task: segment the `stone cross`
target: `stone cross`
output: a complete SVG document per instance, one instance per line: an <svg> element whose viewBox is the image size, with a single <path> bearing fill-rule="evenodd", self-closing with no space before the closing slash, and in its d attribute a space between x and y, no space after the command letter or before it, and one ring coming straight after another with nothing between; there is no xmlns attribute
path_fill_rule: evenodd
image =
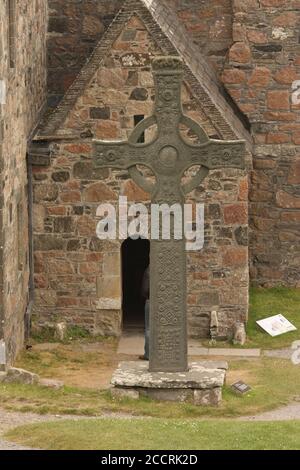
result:
<svg viewBox="0 0 300 470"><path fill-rule="evenodd" d="M95 167L108 167L128 170L131 177L143 190L150 193L152 203L172 205L176 203L184 204L185 196L199 185L212 169L230 168L244 168L245 143L241 141L231 141L211 140L197 123L183 114L181 103L181 92L184 69L180 57L171 56L167 57L158 57L153 60L152 67L155 81L156 97L153 115L143 120L133 131L128 141L110 142L94 140ZM150 254L150 372L179 372L188 370L187 353L187 333L186 262L185 239L177 240L174 236L169 240L152 240ZM180 133L180 123L189 128L197 135L200 143L194 145L185 141ZM155 124L157 125L157 136L149 143L137 143L145 130ZM182 184L181 180L185 171L196 165L201 165L199 171L188 183ZM138 171L137 165L143 165L151 169L156 179L155 183L150 182Z"/></svg>

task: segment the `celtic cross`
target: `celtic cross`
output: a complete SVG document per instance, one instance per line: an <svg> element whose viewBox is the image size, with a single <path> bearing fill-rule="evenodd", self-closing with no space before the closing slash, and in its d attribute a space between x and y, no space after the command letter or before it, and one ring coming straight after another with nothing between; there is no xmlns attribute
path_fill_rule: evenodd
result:
<svg viewBox="0 0 300 470"><path fill-rule="evenodd" d="M156 97L153 115L143 120L133 131L128 141L110 142L94 140L95 167L108 167L128 170L131 177L141 188L150 194L152 203L172 205L176 203L184 204L185 196L199 185L208 174L209 170L225 168L244 168L245 143L241 141L231 141L211 140L197 123L183 114L181 102L181 92L183 77L183 63L178 56L154 58L152 65L155 83ZM178 240L173 237L169 240L152 240L150 254L150 371L167 372L179 372L188 370L187 354L186 259L185 240ZM188 143L180 134L180 124L184 125L197 135L200 144ZM138 143L142 134L155 123L157 127L157 134L150 143ZM182 184L182 177L186 170L198 164L201 168L189 182ZM155 183L149 182L138 170L137 165L143 165L151 169L156 179Z"/></svg>

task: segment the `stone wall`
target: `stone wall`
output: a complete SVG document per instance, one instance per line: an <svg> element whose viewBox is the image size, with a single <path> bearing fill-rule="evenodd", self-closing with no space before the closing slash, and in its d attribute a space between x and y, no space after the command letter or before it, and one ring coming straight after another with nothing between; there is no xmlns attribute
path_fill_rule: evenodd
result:
<svg viewBox="0 0 300 470"><path fill-rule="evenodd" d="M97 207L102 202L116 202L119 195L126 195L129 201L148 203L148 195L136 187L126 171L97 170L93 169L91 137L110 140L127 139L134 127L135 117L148 116L152 114L155 93L150 64L151 57L161 53L139 19L134 16L115 43L111 51L82 95L58 132L60 136L73 135L73 140L66 139L50 141L51 159L43 166L37 164L33 166L34 191L34 227L36 296L35 309L37 322L54 322L64 319L70 324L83 326L94 333L119 334L121 323L121 304L120 241L101 241L96 237ZM218 310L223 335L230 332L232 324L239 320L245 321L247 317L248 295L248 238L247 234L248 216L248 185L244 170L213 171L202 186L189 196L188 202L205 202L205 248L200 252L189 252L188 257L188 310L190 335L198 337L208 336L210 315L212 310ZM205 116L191 92L184 85L182 93L184 112L203 126L209 136L220 137L212 122Z"/></svg>
<svg viewBox="0 0 300 470"><path fill-rule="evenodd" d="M50 15L48 41L48 90L50 107L55 107L76 77L82 66L123 4L125 0L86 0L79 2L72 0L48 0ZM227 54L232 42L232 11L231 0L215 0L208 2L204 0L163 0L173 11L177 11L179 19L185 26L190 36L217 69L222 69Z"/></svg>
<svg viewBox="0 0 300 470"><path fill-rule="evenodd" d="M22 345L24 336L24 317L28 302L29 260L28 225L28 194L26 161L27 141L38 121L41 109L45 102L46 80L46 50L45 46L47 17L47 3L42 0L24 0L10 3L15 5L15 22L13 26L14 33L9 48L8 37L8 0L4 0L0 5L0 78L6 85L6 103L0 106L0 179L1 183L0 206L0 338L5 340L7 361L11 362Z"/></svg>
<svg viewBox="0 0 300 470"><path fill-rule="evenodd" d="M48 40L47 46L48 52L48 100L50 107L55 107L66 91L74 80L104 32L112 21L125 0L85 0L80 2L72 0L48 0L49 8L49 17Z"/></svg>
<svg viewBox="0 0 300 470"><path fill-rule="evenodd" d="M297 285L299 281L299 263L297 247L299 228L299 161L298 151L299 139L299 108L291 105L291 85L294 80L300 79L299 64L299 0L210 0L162 0L176 12L187 32L215 68L238 106L249 118L257 145L254 171L251 175L251 277L254 284L263 285L274 285L278 284ZM49 82L50 101L53 106L74 79L85 59L85 54L94 47L110 20L118 10L124 0L112 0L108 2L85 0L79 4L73 0L49 2L52 8L51 31L48 44L50 57Z"/></svg>
<svg viewBox="0 0 300 470"><path fill-rule="evenodd" d="M299 46L300 28L300 0L292 0L288 2L282 0L234 0L233 44L230 50L228 61L222 78L232 96L251 122L253 135L255 140L254 169L251 175L250 208L251 240L250 256L251 262L251 277L255 284L268 286L279 284L299 286L300 278L299 268L300 264L299 243L300 223L300 106L292 103L292 85L295 80L300 80L300 50Z"/></svg>
<svg viewBox="0 0 300 470"><path fill-rule="evenodd" d="M189 36L199 48L210 63L214 66L216 70L222 70L225 61L232 43L232 25L233 19L232 0L163 0L164 3L177 13L179 19L184 25Z"/></svg>

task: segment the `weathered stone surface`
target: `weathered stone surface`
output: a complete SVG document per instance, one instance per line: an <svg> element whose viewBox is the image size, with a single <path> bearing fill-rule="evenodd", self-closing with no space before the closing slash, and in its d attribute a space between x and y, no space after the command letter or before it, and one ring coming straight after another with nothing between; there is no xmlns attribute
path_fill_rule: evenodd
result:
<svg viewBox="0 0 300 470"><path fill-rule="evenodd" d="M39 121L41 110L46 100L46 53L47 3L43 0L23 0L22 2L10 1L0 1L0 89L0 233L0 344L5 337L5 366L9 367L22 347L24 339L24 314L27 308L28 299L29 257L28 222L28 171L26 163L28 148L33 132ZM36 158L40 160L50 159L47 153ZM42 169L36 167L36 175Z"/></svg>
<svg viewBox="0 0 300 470"><path fill-rule="evenodd" d="M92 254L102 254L112 249L120 251L120 242L97 240L95 211L99 202L111 200L104 199L106 187L116 195L128 195L131 201L149 201L149 195L132 184L126 171L113 171L106 169L92 169L91 142L82 137L83 141L57 142L51 144L51 168L36 169L34 184L41 184L41 177L48 183L53 181L51 174L62 171L70 172L70 180L56 183L59 188L58 201L44 201L43 205L47 210L43 221L44 230L35 233L36 245L44 258L45 266L35 279L38 289L42 291L42 298L38 295L43 318L56 315L62 320L86 323L89 330L119 334L122 315L120 304L121 294L115 299L97 289L97 285L102 284L108 292L114 291L103 278L106 269L102 260L92 264L88 257ZM60 129L58 133L78 134L90 138L126 140L133 129L136 117L149 116L153 113L154 85L153 76L149 66L154 56L161 54L156 42L150 35L140 19L134 16L122 30L105 59L66 120L64 129ZM215 279L213 272L222 270L222 244L239 245L233 231L242 225L228 222L225 232L216 228L223 228L223 206L241 202L246 203L248 190L245 176L240 172L229 173L213 172L212 176L207 178L207 198L201 187L188 197L194 202L204 200L207 211L206 220L208 231L206 236L207 258L195 259L192 253L188 253L187 265L195 277L205 276L204 282L198 282L195 287L188 283L189 330L199 337L207 335L205 315L212 306L209 302L221 302L232 282L239 283L234 273L235 267L227 267L225 279ZM196 26L206 26L209 21L213 36L207 43L207 32L194 31L187 17L179 20L187 24L191 37L197 37L197 43L212 50L211 59L218 64L223 63L231 43L230 9L227 5L225 17L223 8L209 7L212 13L211 20L203 20L201 14L208 6L198 2L196 6L184 6L189 15L199 12ZM55 41L68 50L68 54L56 52L65 65L76 56L72 69L67 66L52 79L56 65L51 65L49 86L51 93L56 94L58 89L67 88L75 77L87 56L86 48L92 48L96 40L91 36L85 36L85 43L81 42L82 36L78 29L78 36L68 35L50 38L49 49L54 50ZM220 138L220 133L206 118L187 87L183 85L182 98L185 113L204 127L208 135ZM100 0L101 12L99 19L107 26L112 18L105 14L114 15L115 0L106 4ZM62 222L54 222L55 218L72 217L74 231L57 231L57 241L44 238L53 235L53 230L60 230ZM56 262L48 261L49 257L68 259L74 255L71 261L72 266L62 263L58 267L69 272L59 272L59 279L53 281ZM60 292L60 282L65 290L75 293L59 299L58 304L53 293L54 288ZM247 84L248 72L243 69L232 72ZM79 23L89 14L82 9L76 9ZM213 291L211 296L206 296L211 282L220 283ZM216 13L220 20L222 35L220 35L214 20ZM235 313L238 319L244 320L245 312L243 308ZM142 100L133 99L137 90L147 90L142 92ZM145 136L148 141L154 133L152 128ZM79 263L75 257L75 251L84 260ZM210 255L211 249L217 246L217 254ZM91 186L96 183L102 183L96 191ZM118 313L110 317L107 308ZM52 294L48 297L45 292L50 286ZM51 268L51 280L47 271L48 263ZM216 307L227 308L223 304L217 303ZM135 35L136 46L131 39ZM216 291L225 294L217 296ZM106 16L106 20L102 21L102 15ZM228 321L224 315L222 322Z"/></svg>
<svg viewBox="0 0 300 470"><path fill-rule="evenodd" d="M129 199L127 200L132 202L141 201L145 201L149 200L150 196L149 193L147 193L140 188L138 186L134 181L130 180L128 180L123 186L122 195L126 196Z"/></svg>
<svg viewBox="0 0 300 470"><path fill-rule="evenodd" d="M97 37L100 35L99 34L103 33L105 29L104 26L101 21L97 18L91 15L86 15L83 19L82 27L82 31L83 35L90 37Z"/></svg>
<svg viewBox="0 0 300 470"><path fill-rule="evenodd" d="M226 206L224 208L224 222L226 225L231 224L247 224L248 218L247 205L242 203L238 204L237 204Z"/></svg>
<svg viewBox="0 0 300 470"><path fill-rule="evenodd" d="M58 182L65 182L69 180L70 178L70 174L68 173L70 172L64 171L53 172L52 177L53 181Z"/></svg>
<svg viewBox="0 0 300 470"><path fill-rule="evenodd" d="M288 110L290 107L290 93L286 90L283 91L279 90L273 90L268 92L267 99L267 104L270 110L271 109L284 110Z"/></svg>
<svg viewBox="0 0 300 470"><path fill-rule="evenodd" d="M121 332L121 325L122 319L120 310L108 310L107 309L96 312L94 316L95 320L94 329L93 331L95 335L106 336L119 336Z"/></svg>
<svg viewBox="0 0 300 470"><path fill-rule="evenodd" d="M6 372L1 372L0 370L0 383L4 382L5 378L6 378L7 374Z"/></svg>
<svg viewBox="0 0 300 470"><path fill-rule="evenodd" d="M65 245L64 240L60 237L56 235L51 235L41 234L43 235L36 236L35 239L35 247L36 251L46 251L57 250L61 250L63 249Z"/></svg>
<svg viewBox="0 0 300 470"><path fill-rule="evenodd" d="M239 64L245 64L250 62L251 58L251 51L248 45L242 42L237 42L231 47L229 55L230 61L235 62Z"/></svg>
<svg viewBox="0 0 300 470"><path fill-rule="evenodd" d="M93 151L96 167L107 167L118 170L128 170L132 178L139 187L150 194L152 203L184 206L184 196L192 192L209 174L210 170L226 168L243 170L245 166L245 143L240 141L210 141L203 128L192 119L190 126L200 142L205 141L205 145L194 145L192 150L179 135L179 124L186 120L182 108L181 100L184 70L182 60L176 56L154 58L152 65L156 97L153 113L149 119L157 121L158 139L153 139L143 145L142 151L138 141L151 125L148 120L144 120L128 140L111 143L103 140L94 140ZM150 338L150 371L187 371L187 340L186 321L187 317L186 296L186 261L184 240L177 241L173 236L169 241L151 240L150 261L150 278L154 280L152 286L150 308L150 315L153 319ZM209 291L199 296L199 305L219 304L219 292ZM183 172L198 164L202 168L183 186L180 181ZM138 170L138 165L147 165L156 177L155 185L147 180ZM232 190L235 186L227 183L223 188ZM173 118L168 124L165 116L172 114ZM108 284L103 290L110 289ZM171 334L175 342L170 341ZM171 332L168 325L172 325ZM170 91L171 80L173 85Z"/></svg>
<svg viewBox="0 0 300 470"><path fill-rule="evenodd" d="M125 362L121 363L113 375L111 383L117 387L135 387L157 389L209 389L223 386L225 379L225 370L221 369L207 369L197 363L191 363L187 372L170 373L162 372L149 372L147 362Z"/></svg>
<svg viewBox="0 0 300 470"><path fill-rule="evenodd" d="M89 202L99 202L114 200L116 199L116 194L107 186L102 182L92 183L89 187L87 187L83 193L83 197L84 201Z"/></svg>
<svg viewBox="0 0 300 470"><path fill-rule="evenodd" d="M288 179L288 183L294 185L299 185L300 183L300 157L298 156L295 162L293 162L290 168L289 173Z"/></svg>
<svg viewBox="0 0 300 470"><path fill-rule="evenodd" d="M67 324L64 322L60 322L55 325L55 337L60 341L64 341L66 336L67 330Z"/></svg>
<svg viewBox="0 0 300 470"><path fill-rule="evenodd" d="M276 196L277 205L282 208L300 209L300 197L297 197L284 191L279 191Z"/></svg>
<svg viewBox="0 0 300 470"><path fill-rule="evenodd" d="M55 184L51 184L45 183L44 184L36 185L34 189L34 198L35 202L48 201L54 201L57 199L58 195L58 188Z"/></svg>
<svg viewBox="0 0 300 470"><path fill-rule="evenodd" d="M217 387L210 390L200 390L198 389L194 390L194 403L195 405L204 406L217 406L221 403L222 399L222 389L221 387Z"/></svg>
<svg viewBox="0 0 300 470"><path fill-rule="evenodd" d="M295 111L297 107L292 104L292 85L299 77L298 39L294 35L294 22L299 20L298 1L287 4L282 0L262 0L258 8L258 2L246 2L240 0L233 2L233 44L233 50L242 48L240 43L250 47L252 58L247 64L233 63L228 59L222 77L229 92L238 105L246 114L252 126L252 134L257 145L254 152L253 163L254 168L265 172L269 180L269 188L264 188L260 177L251 182L250 191L250 213L256 211L258 206L267 213L276 211L278 218L284 208L299 209L296 198L297 190L288 186L298 184L292 175L295 161L294 157L299 141L297 134L299 130ZM256 220L252 228L252 235L250 239L250 273L254 282L258 285L273 285L285 283L296 286L293 276L289 279L288 266L293 264L294 253L293 242L287 243L287 232L283 232L283 226L273 223L272 228L267 222L268 216L264 215L264 221ZM272 268L267 268L256 258L260 252L268 250L270 246L276 246L276 251L285 262L272 262ZM240 67L247 77L239 83L226 79L227 75L239 74ZM286 222L285 228L289 225L291 232L293 222ZM291 152L290 159L286 160L287 152ZM293 146L287 147L292 142Z"/></svg>
<svg viewBox="0 0 300 470"><path fill-rule="evenodd" d="M6 383L17 383L26 384L30 385L38 383L39 378L37 374L30 372L29 371L17 368L9 368L7 372L7 374L3 381Z"/></svg>
<svg viewBox="0 0 300 470"><path fill-rule="evenodd" d="M85 161L81 161L74 164L73 171L74 177L89 180L93 180L104 179L108 177L109 175L109 170L107 169L95 169L93 164L90 162Z"/></svg>
<svg viewBox="0 0 300 470"><path fill-rule="evenodd" d="M193 401L193 390L191 389L170 388L165 389L161 388L139 388L139 396L145 396L151 399L161 401L173 401L178 403L191 402Z"/></svg>
<svg viewBox="0 0 300 470"><path fill-rule="evenodd" d="M133 100L142 101L146 101L148 97L148 93L147 89L143 88L135 88L132 92L130 96L130 99Z"/></svg>
<svg viewBox="0 0 300 470"><path fill-rule="evenodd" d="M135 389L125 388L121 388L113 387L110 392L113 398L121 399L126 398L135 399L139 399L139 391Z"/></svg>
<svg viewBox="0 0 300 470"><path fill-rule="evenodd" d="M244 246L248 246L248 228L246 227L239 227L235 230L234 234L238 244Z"/></svg>
<svg viewBox="0 0 300 470"><path fill-rule="evenodd" d="M234 329L234 333L233 342L234 344L243 345L246 343L246 333L245 326L243 323L239 322L237 322Z"/></svg>
<svg viewBox="0 0 300 470"><path fill-rule="evenodd" d="M109 107L105 107L101 108L97 107L93 107L91 108L90 109L90 117L93 119L103 119L105 120L110 119L111 116L110 109Z"/></svg>
<svg viewBox="0 0 300 470"><path fill-rule="evenodd" d="M254 138L274 157L275 153L268 143L278 141L277 149L280 155L280 145L285 141L291 141L291 130L279 135L277 125L289 119L293 124L297 119L297 113L275 112L267 113L267 95L269 91L282 91L291 93L291 85L299 76L299 46L294 24L298 17L298 1L270 0L246 0L216 0L212 3L165 0L166 4L172 8L186 28L188 38L196 42L198 47L219 72L224 71L224 82L237 103L246 113L251 122ZM90 51L122 4L122 0L100 1L97 13L91 12L91 6L79 9L70 4L70 0L60 0L50 12L52 33L49 48L50 65L49 70L49 87L54 106L76 76ZM123 57L114 71L106 70L101 75L102 83L118 88L126 84L141 88L150 86L150 82L144 82L136 69L136 65L149 66L149 60L145 43L140 41L150 41L141 25L137 26L134 21L128 29L122 31L116 48ZM271 234L267 227L262 231L254 227L254 233L261 232L251 239L251 258L255 260L255 255L263 248L264 242L262 236L284 254L288 248L279 241L280 228L273 229ZM265 208L276 205L275 194L286 181L286 174L277 179L277 167L272 174L272 181L276 181L269 194L258 192L252 203L261 203ZM235 62L228 65L229 49L234 44L232 55L243 56L245 50L251 53L251 60L246 63ZM289 282L285 274L286 266L292 263L293 254L289 248L285 264L273 269L273 273L280 268L285 282ZM277 166L274 161L258 161L258 155L254 155L254 167L266 165ZM131 73L122 77L120 63L132 66ZM254 127L258 121L267 126L269 135L263 130L257 131ZM133 42L139 41L139 51L135 52L136 44L132 47ZM74 16L79 27L74 28ZM253 274L257 277L257 270L250 270ZM272 282L272 269L268 273ZM60 34L64 25L64 37ZM265 282L261 278L257 278L257 282ZM114 55L109 61L116 60ZM95 106L94 102L88 106Z"/></svg>

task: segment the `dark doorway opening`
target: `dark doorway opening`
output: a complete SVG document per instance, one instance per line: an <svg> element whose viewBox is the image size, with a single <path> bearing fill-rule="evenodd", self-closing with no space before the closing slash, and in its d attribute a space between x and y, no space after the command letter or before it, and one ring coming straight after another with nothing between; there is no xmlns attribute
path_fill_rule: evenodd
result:
<svg viewBox="0 0 300 470"><path fill-rule="evenodd" d="M123 299L123 303L122 307L123 311L123 328L144 328L144 315L145 299L142 298L141 291L143 276L145 271L149 264L150 248L150 244L149 240L138 238L134 240L129 238L122 243L122 277Z"/></svg>
<svg viewBox="0 0 300 470"><path fill-rule="evenodd" d="M136 127L140 122L144 120L145 116L143 115L135 115L134 118L134 126ZM145 143L145 132L143 132L137 142L138 143Z"/></svg>

